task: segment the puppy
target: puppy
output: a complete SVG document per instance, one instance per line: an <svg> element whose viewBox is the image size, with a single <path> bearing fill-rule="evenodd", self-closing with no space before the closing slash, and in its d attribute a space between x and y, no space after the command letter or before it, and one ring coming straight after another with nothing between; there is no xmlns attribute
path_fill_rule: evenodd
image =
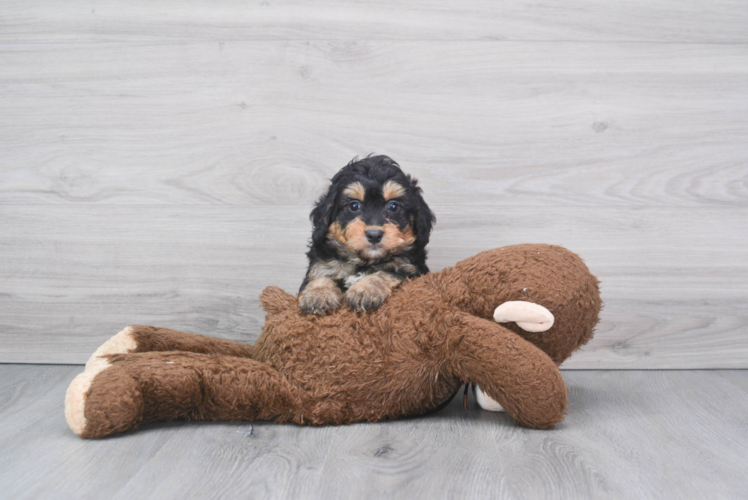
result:
<svg viewBox="0 0 748 500"><path fill-rule="evenodd" d="M356 310L363 311L378 308L393 289L406 279L428 273L425 250L435 218L422 196L416 180L403 173L398 164L387 156L370 156L360 160L354 159L331 179L331 186L312 211L310 217L313 224L313 235L308 253L309 267L299 293L299 308L306 313L317 314L340 307L343 302Z"/></svg>

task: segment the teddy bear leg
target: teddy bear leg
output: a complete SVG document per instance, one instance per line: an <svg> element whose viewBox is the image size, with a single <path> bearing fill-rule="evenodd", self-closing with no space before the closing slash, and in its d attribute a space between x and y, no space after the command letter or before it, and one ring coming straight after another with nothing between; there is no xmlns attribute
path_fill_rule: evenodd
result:
<svg viewBox="0 0 748 500"><path fill-rule="evenodd" d="M166 351L178 351L221 354L244 357L251 357L253 350L252 345L164 328L141 325L129 325L99 347L93 354L86 364L87 367L97 359L113 354L121 354L137 352Z"/></svg>
<svg viewBox="0 0 748 500"><path fill-rule="evenodd" d="M549 310L538 304L525 301L508 301L496 308L494 314L494 320L499 323L515 322L523 330L536 333L546 331L551 328L554 322L554 316ZM496 401L481 390L480 386L476 386L475 391L477 403L483 409L488 411L501 412L505 411L503 407Z"/></svg>
<svg viewBox="0 0 748 500"><path fill-rule="evenodd" d="M241 420L274 419L278 421L303 421L302 398L299 389L294 386L280 373L268 366L247 358L209 354L178 352L145 352L113 355L101 358L71 383L66 399L66 414L71 429L83 438L96 438L136 428L141 422L171 420L180 418L211 420Z"/></svg>
<svg viewBox="0 0 748 500"><path fill-rule="evenodd" d="M451 374L465 382L472 382L480 386L482 392L500 405L521 425L536 428L549 428L563 419L567 400L566 388L561 374L553 360L539 348L506 328L487 320L464 313L455 316L449 331L454 345L450 362Z"/></svg>

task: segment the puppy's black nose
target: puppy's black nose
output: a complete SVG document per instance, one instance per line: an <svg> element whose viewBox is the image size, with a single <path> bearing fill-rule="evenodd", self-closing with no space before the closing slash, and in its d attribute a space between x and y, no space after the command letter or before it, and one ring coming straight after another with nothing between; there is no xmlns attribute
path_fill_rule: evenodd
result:
<svg viewBox="0 0 748 500"><path fill-rule="evenodd" d="M369 229L371 230L366 230L365 234L366 238L371 244L375 244L381 241L384 234L383 230L375 229Z"/></svg>

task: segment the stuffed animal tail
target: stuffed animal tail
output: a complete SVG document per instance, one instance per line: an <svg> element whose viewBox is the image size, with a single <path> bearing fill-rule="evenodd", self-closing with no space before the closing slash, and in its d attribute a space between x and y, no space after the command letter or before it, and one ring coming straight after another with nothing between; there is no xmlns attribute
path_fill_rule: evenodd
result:
<svg viewBox="0 0 748 500"><path fill-rule="evenodd" d="M296 307L297 301L296 297L275 286L267 286L260 295L260 300L262 308L268 313L273 314L278 313L291 307Z"/></svg>

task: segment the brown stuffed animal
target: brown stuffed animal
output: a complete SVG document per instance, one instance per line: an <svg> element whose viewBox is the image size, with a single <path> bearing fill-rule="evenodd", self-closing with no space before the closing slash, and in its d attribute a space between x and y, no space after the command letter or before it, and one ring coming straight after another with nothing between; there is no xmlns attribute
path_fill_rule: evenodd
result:
<svg viewBox="0 0 748 500"><path fill-rule="evenodd" d="M316 425L374 421L420 414L434 409L468 381L480 385L479 402L485 406L501 405L520 425L548 429L563 418L568 394L557 365L591 338L601 305L597 281L578 256L556 245L517 245L483 252L449 268L404 282L378 310L365 312L341 309L324 316L305 315L298 308L297 299L276 287L266 287L260 298L267 315L262 336L252 345L148 326L130 326L102 345L67 389L65 415L72 430L83 438L98 438L136 428L140 423L181 418L216 420L271 420ZM502 326L492 319L512 323Z"/></svg>

